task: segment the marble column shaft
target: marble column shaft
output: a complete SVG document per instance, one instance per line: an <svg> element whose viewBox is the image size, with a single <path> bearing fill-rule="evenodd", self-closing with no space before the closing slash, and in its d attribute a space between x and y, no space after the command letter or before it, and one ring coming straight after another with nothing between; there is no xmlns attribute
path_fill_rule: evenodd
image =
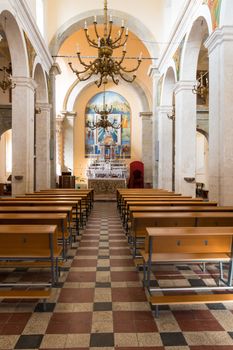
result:
<svg viewBox="0 0 233 350"><path fill-rule="evenodd" d="M222 205L233 205L233 143L233 105L232 101L233 81L233 26L225 26L216 30L206 41L204 45L208 48L209 58L209 199L218 201Z"/></svg>
<svg viewBox="0 0 233 350"><path fill-rule="evenodd" d="M34 96L36 85L35 81L33 79L24 77L14 77L14 82L16 86L12 91L12 142L12 195L18 195L25 194L25 192L32 192L34 189L34 111L35 107L34 100Z"/></svg>
<svg viewBox="0 0 233 350"><path fill-rule="evenodd" d="M51 106L46 103L37 103L35 107L40 108L41 112L42 113L36 114L36 190L44 189L50 187L50 112Z"/></svg>
<svg viewBox="0 0 233 350"><path fill-rule="evenodd" d="M192 89L196 81L179 81L175 87L175 113L176 123L175 132L176 136L175 149L175 191L184 195L195 196L195 181L191 183L184 180L184 178L195 178L196 170L196 95L192 93Z"/></svg>
<svg viewBox="0 0 233 350"><path fill-rule="evenodd" d="M139 114L142 118L142 160L144 164L144 183L152 185L153 180L152 175L152 151L151 153L152 147L152 113L150 112L143 112Z"/></svg>
<svg viewBox="0 0 233 350"><path fill-rule="evenodd" d="M172 112L172 106L160 106L158 110L158 127L159 149L159 160L158 183L158 187L170 190L172 190L172 153L173 149L172 140L172 127L173 121L168 118L168 114L170 115Z"/></svg>

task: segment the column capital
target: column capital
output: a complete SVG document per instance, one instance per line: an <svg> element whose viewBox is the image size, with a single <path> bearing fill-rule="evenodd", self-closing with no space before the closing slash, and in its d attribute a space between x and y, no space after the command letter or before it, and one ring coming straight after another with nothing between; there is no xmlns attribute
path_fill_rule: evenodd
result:
<svg viewBox="0 0 233 350"><path fill-rule="evenodd" d="M151 66L149 67L147 75L153 79L155 79L155 80L157 79L158 81L161 75L157 67L158 66L153 65L149 65Z"/></svg>
<svg viewBox="0 0 233 350"><path fill-rule="evenodd" d="M59 64L57 63L53 63L53 65L51 66L49 74L52 75L56 76L57 75L61 74L61 70Z"/></svg>
<svg viewBox="0 0 233 350"><path fill-rule="evenodd" d="M35 91L36 87L37 89L37 84L34 79L26 77L15 76L12 78L12 82L16 84L16 87L25 87L29 88L34 91Z"/></svg>
<svg viewBox="0 0 233 350"><path fill-rule="evenodd" d="M233 42L233 26L222 26L222 27L215 30L207 39L204 44L204 45L208 50L209 55L215 48L219 46L223 43L228 41L229 42Z"/></svg>
<svg viewBox="0 0 233 350"><path fill-rule="evenodd" d="M151 116L152 118L153 114L152 112L141 112L140 111L139 116L143 118L141 119L152 119Z"/></svg>
<svg viewBox="0 0 233 350"><path fill-rule="evenodd" d="M36 108L37 108L44 112L50 112L50 111L52 107L52 105L48 103L47 103L40 102L36 103Z"/></svg>
<svg viewBox="0 0 233 350"><path fill-rule="evenodd" d="M174 93L177 94L182 91L187 90L192 91L192 90L194 86L195 84L196 86L197 81L195 80L191 80L187 81L179 81L175 84Z"/></svg>
<svg viewBox="0 0 233 350"><path fill-rule="evenodd" d="M75 119L76 115L77 117L77 112L69 111L61 111L61 115L65 116L63 117L69 119L71 119L69 120Z"/></svg>

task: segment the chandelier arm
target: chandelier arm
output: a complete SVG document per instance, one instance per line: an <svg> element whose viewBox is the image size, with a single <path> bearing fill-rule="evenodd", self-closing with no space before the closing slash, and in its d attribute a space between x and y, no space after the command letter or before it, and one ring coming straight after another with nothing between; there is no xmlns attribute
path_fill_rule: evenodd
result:
<svg viewBox="0 0 233 350"><path fill-rule="evenodd" d="M101 86L103 80L103 76L101 75L99 79L100 80L95 81L95 83L99 89L100 85Z"/></svg>
<svg viewBox="0 0 233 350"><path fill-rule="evenodd" d="M110 74L110 78L111 77L113 82L117 85L118 85L119 81L119 79L116 79L113 74ZM117 72L117 74L118 74L118 73Z"/></svg>
<svg viewBox="0 0 233 350"><path fill-rule="evenodd" d="M125 45L128 39L128 35L127 35L122 43L121 42L117 45L113 45L112 43L112 48L115 49L122 47Z"/></svg>
<svg viewBox="0 0 233 350"><path fill-rule="evenodd" d="M123 36L124 30L126 28L122 27L121 28L121 29L119 37L117 38L113 41L112 40L112 45L114 45L119 41L122 39L122 34Z"/></svg>
<svg viewBox="0 0 233 350"><path fill-rule="evenodd" d="M106 38L110 39L112 31L112 23L114 22L110 21L109 22L109 30L108 37Z"/></svg>
<svg viewBox="0 0 233 350"><path fill-rule="evenodd" d="M81 64L85 67L87 68L91 68L95 63L95 61L91 62L90 60L90 64L85 63L81 58L80 53L78 53L78 59L80 63Z"/></svg>
<svg viewBox="0 0 233 350"><path fill-rule="evenodd" d="M120 65L120 69L124 72L127 73L131 73L136 71L139 67L141 63L141 59L140 61L139 59L137 65L134 69L128 70Z"/></svg>
<svg viewBox="0 0 233 350"><path fill-rule="evenodd" d="M97 22L94 21L94 28L97 39L99 38L99 36L97 28Z"/></svg>
<svg viewBox="0 0 233 350"><path fill-rule="evenodd" d="M86 29L84 29L85 35L88 42L91 47L98 48L98 42L97 44L95 40L91 40L89 35L88 34L88 30Z"/></svg>
<svg viewBox="0 0 233 350"><path fill-rule="evenodd" d="M92 68L90 66L86 67L87 68L82 71L79 71L73 68L72 63L70 62L68 63L73 72L78 76L81 74L85 73L89 70Z"/></svg>
<svg viewBox="0 0 233 350"><path fill-rule="evenodd" d="M119 76L120 74L121 78L127 82L131 83L135 80L136 76L137 75L133 75L132 79L126 78L119 70Z"/></svg>
<svg viewBox="0 0 233 350"><path fill-rule="evenodd" d="M85 77L80 77L82 78L79 77L80 82L81 81L85 81L89 79L94 73L92 72L90 73L89 74L89 75Z"/></svg>
<svg viewBox="0 0 233 350"><path fill-rule="evenodd" d="M114 66L118 67L115 69L119 70L117 69L122 69L121 65L123 62L125 58L126 52L127 51L123 51L122 56L120 60L121 61L116 62L118 61L112 61L114 62Z"/></svg>

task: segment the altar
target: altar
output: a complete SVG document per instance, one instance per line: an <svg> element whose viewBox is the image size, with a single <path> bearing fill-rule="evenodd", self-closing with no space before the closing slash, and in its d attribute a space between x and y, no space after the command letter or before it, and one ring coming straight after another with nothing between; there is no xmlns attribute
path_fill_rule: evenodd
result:
<svg viewBox="0 0 233 350"><path fill-rule="evenodd" d="M126 186L128 175L128 170L125 162L121 160L122 161L116 160L94 160L89 166L87 170L88 188L93 188L96 194L100 194L115 193L117 188L125 188Z"/></svg>
<svg viewBox="0 0 233 350"><path fill-rule="evenodd" d="M96 195L97 194L111 194L116 193L116 189L119 188L125 188L126 186L126 179L120 178L91 178L93 179L88 179L88 188L93 188Z"/></svg>

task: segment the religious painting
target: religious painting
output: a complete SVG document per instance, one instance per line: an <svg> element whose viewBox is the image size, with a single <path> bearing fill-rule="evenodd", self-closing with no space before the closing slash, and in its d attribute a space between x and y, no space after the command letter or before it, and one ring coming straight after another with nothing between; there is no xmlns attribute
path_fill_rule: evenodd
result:
<svg viewBox="0 0 233 350"><path fill-rule="evenodd" d="M99 157L98 158L104 157L103 148L108 154L111 147L111 157L116 159L129 158L131 157L131 110L128 101L121 95L112 91L105 91L105 97L103 92L101 92L92 97L87 104L85 112L85 158ZM103 111L104 99L105 98L106 110L109 111L108 120L114 127L109 126L107 129L101 127L95 128L97 121L98 123L101 119L99 112Z"/></svg>

